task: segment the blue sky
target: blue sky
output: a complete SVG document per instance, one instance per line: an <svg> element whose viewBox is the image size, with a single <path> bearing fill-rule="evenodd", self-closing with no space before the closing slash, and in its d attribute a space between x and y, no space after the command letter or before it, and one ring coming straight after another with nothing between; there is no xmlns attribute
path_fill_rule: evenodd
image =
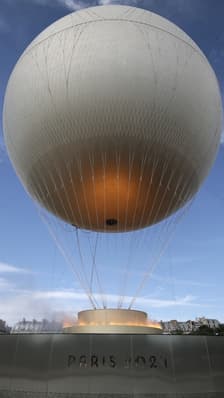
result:
<svg viewBox="0 0 224 398"><path fill-rule="evenodd" d="M5 152L2 131L0 131L0 175L1 181L0 206L0 317L12 324L23 316L30 318L55 317L65 313L73 316L78 310L89 306L84 294L65 261L56 248L32 201L25 192L14 172ZM223 286L224 272L224 189L222 185L224 168L224 149L222 144L216 160L209 176L197 196L191 208L179 225L171 243L135 303L135 307L146 310L153 319L176 319L184 320L204 315L224 321L224 291ZM57 0L0 0L0 47L1 53L0 106L2 110L4 94L8 78L16 61L26 47L35 36L51 23L63 16L86 6L108 4L126 4L144 8L166 17L186 31L200 47L206 55L214 69L218 78L222 95L224 90L224 32L223 28L224 10L224 0L137 0L117 1L103 0L99 1ZM111 272L105 265L104 280L109 298L110 305L115 305L117 299L115 286L120 277L120 270L116 268ZM126 295L131 297L134 282L142 272L141 267L136 265L132 271Z"/></svg>

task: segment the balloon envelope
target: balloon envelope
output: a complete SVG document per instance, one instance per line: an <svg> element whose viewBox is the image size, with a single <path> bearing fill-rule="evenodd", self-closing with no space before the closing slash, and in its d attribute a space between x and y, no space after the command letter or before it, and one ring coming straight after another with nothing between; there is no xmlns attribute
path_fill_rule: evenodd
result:
<svg viewBox="0 0 224 398"><path fill-rule="evenodd" d="M133 230L154 224L170 215L189 201L198 189L213 163L220 137L221 123L221 107L220 94L215 76L206 58L194 42L181 30L165 19L148 11L122 6L103 6L80 11L66 16L49 27L36 38L24 52L13 71L8 84L4 107L4 133L10 157L24 185L35 200L58 217L78 227L95 231L118 232Z"/></svg>

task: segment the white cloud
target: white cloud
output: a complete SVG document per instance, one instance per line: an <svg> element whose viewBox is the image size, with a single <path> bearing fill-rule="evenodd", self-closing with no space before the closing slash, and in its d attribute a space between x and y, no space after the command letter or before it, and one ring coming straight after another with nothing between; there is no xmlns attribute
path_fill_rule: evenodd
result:
<svg viewBox="0 0 224 398"><path fill-rule="evenodd" d="M113 0L99 0L99 4L102 5L108 5L114 2L113 1Z"/></svg>
<svg viewBox="0 0 224 398"><path fill-rule="evenodd" d="M101 5L121 4L126 5L135 6L139 4L139 0L122 0L124 1L116 0L97 0L93 1L89 0L56 0L56 4L60 5L64 7L70 11L77 11L84 8L92 6ZM44 6L55 6L55 0L32 0L34 4L35 3Z"/></svg>
<svg viewBox="0 0 224 398"><path fill-rule="evenodd" d="M64 300L73 299L84 301L86 301L86 295L83 293L76 292L68 290L58 290L60 291L54 290L50 291L38 291L33 293L32 296L33 298L37 300L56 299Z"/></svg>
<svg viewBox="0 0 224 398"><path fill-rule="evenodd" d="M36 4L44 6L49 6L54 7L56 2L56 5L58 5L62 6L71 11L76 11L89 6L93 4L93 2L92 1L78 0L32 0L34 4Z"/></svg>
<svg viewBox="0 0 224 398"><path fill-rule="evenodd" d="M23 268L18 267L4 263L0 262L0 273L9 273L30 274L31 272L30 270Z"/></svg>
<svg viewBox="0 0 224 398"><path fill-rule="evenodd" d="M121 0L123 1L117 0L98 0L94 1L76 0L57 0L59 4L63 5L64 6L68 9L72 11L81 10L79 9L85 8L90 6L99 5L108 5L117 4L130 5L135 6L141 2L138 0Z"/></svg>
<svg viewBox="0 0 224 398"><path fill-rule="evenodd" d="M123 1L117 0L98 0L98 5L107 5L118 4L125 5L136 6L141 2L138 0L121 0Z"/></svg>
<svg viewBox="0 0 224 398"><path fill-rule="evenodd" d="M0 303L0 312L1 316L9 325L13 325L24 317L28 319L36 318L37 319L47 318L52 319L55 313L63 313L76 315L78 311L85 309L90 308L90 304L85 294L79 291L65 290L42 290L36 291L15 289L8 294L2 295ZM180 307L211 307L211 305L204 304L197 302L197 298L191 295L187 295L174 300L168 299L160 299L149 297L140 297L137 301L138 309L139 307L147 312L150 308L161 309ZM118 295L108 294L107 299L111 307L116 306L118 301ZM124 302L124 307L128 305L131 300L131 296L126 296ZM5 287L7 287L7 281L0 279L0 285L6 283ZM96 294L95 296L96 300L100 302L100 296Z"/></svg>
<svg viewBox="0 0 224 398"><path fill-rule="evenodd" d="M0 306L0 317L6 321L12 327L16 322L20 320L24 317L28 319L32 319L35 318L40 319L50 316L48 315L52 312L49 306L47 306L47 303L43 303L37 300L33 300L32 293L31 291L29 295L24 293L12 294L5 296L1 297Z"/></svg>
<svg viewBox="0 0 224 398"><path fill-rule="evenodd" d="M208 287L215 287L216 285L215 283L211 283L191 280L185 279L178 279L169 277L167 278L161 277L157 275L152 275L151 278L157 281L162 282L165 284L179 285L184 286L188 286L203 287L207 288Z"/></svg>
<svg viewBox="0 0 224 398"><path fill-rule="evenodd" d="M1 292L6 291L8 291L12 289L13 288L13 284L6 279L1 277L0 278L0 286Z"/></svg>
<svg viewBox="0 0 224 398"><path fill-rule="evenodd" d="M0 262L0 275L6 274L8 279L0 276L1 301L0 302L0 317L7 321L10 326L24 317L28 319L33 319L52 318L55 312L75 314L82 309L91 308L89 300L87 296L83 291L67 289L51 290L32 290L29 288L22 289L15 285L14 278L12 283L9 278L21 275L30 274L30 270L2 262ZM151 295L147 297L139 297L136 301L136 305L143 310L148 312L150 308L161 309L184 307L203 307L203 305L197 301L196 297L188 295L174 299L158 298L158 296ZM107 305L111 307L116 307L118 302L119 297L115 294L107 294L106 298ZM132 297L127 295L124 299L124 307L128 307ZM102 295L94 294L97 303L101 304Z"/></svg>
<svg viewBox="0 0 224 398"><path fill-rule="evenodd" d="M37 291L32 294L32 299L37 300L44 300L53 299L68 300L86 302L87 304L87 297L85 293L80 292L76 292L69 290L65 290L57 291L53 290L51 291ZM158 299L147 297L141 297L137 300L139 304L150 307L160 308L164 308L172 306L189 305L200 305L195 302L195 297L190 295L186 296L175 300ZM117 304L119 298L117 295L109 294L108 293L107 298L109 302ZM101 296L98 294L93 295L99 303L100 302ZM132 298L131 296L125 296L125 302L130 302Z"/></svg>
<svg viewBox="0 0 224 398"><path fill-rule="evenodd" d="M72 11L76 11L81 9L84 8L88 7L90 4L91 3L80 0L57 0L59 4L63 6Z"/></svg>
<svg viewBox="0 0 224 398"><path fill-rule="evenodd" d="M161 308L189 306L200 306L198 307L205 306L200 303L196 301L197 297L190 295L185 295L187 296L177 298L172 300L170 299L159 299L147 297L141 297L136 300L137 303L147 308ZM132 297L125 297L125 301L131 302Z"/></svg>

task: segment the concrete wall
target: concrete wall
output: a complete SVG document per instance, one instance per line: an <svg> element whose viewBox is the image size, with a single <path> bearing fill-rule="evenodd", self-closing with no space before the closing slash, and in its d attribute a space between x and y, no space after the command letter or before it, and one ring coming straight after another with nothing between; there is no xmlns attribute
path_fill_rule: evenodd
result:
<svg viewBox="0 0 224 398"><path fill-rule="evenodd" d="M127 398L131 397L142 398L224 398L224 337L148 335L71 335L44 334L40 335L0 335L0 398L54 398L89 398Z"/></svg>

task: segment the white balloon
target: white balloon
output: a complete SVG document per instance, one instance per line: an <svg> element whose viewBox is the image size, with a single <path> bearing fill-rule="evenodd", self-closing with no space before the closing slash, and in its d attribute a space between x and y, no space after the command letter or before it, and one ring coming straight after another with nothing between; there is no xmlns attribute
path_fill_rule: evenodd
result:
<svg viewBox="0 0 224 398"><path fill-rule="evenodd" d="M216 77L206 58L198 47L181 29L162 17L141 9L117 5L88 8L66 16L53 24L41 33L29 46L20 58L11 75L6 92L4 107L4 130L6 143L10 157L18 174L29 193L46 208L64 220L81 228L103 231L127 231L153 224L168 216L181 207L193 196L208 173L215 157L220 138L222 112L220 95Z"/></svg>

